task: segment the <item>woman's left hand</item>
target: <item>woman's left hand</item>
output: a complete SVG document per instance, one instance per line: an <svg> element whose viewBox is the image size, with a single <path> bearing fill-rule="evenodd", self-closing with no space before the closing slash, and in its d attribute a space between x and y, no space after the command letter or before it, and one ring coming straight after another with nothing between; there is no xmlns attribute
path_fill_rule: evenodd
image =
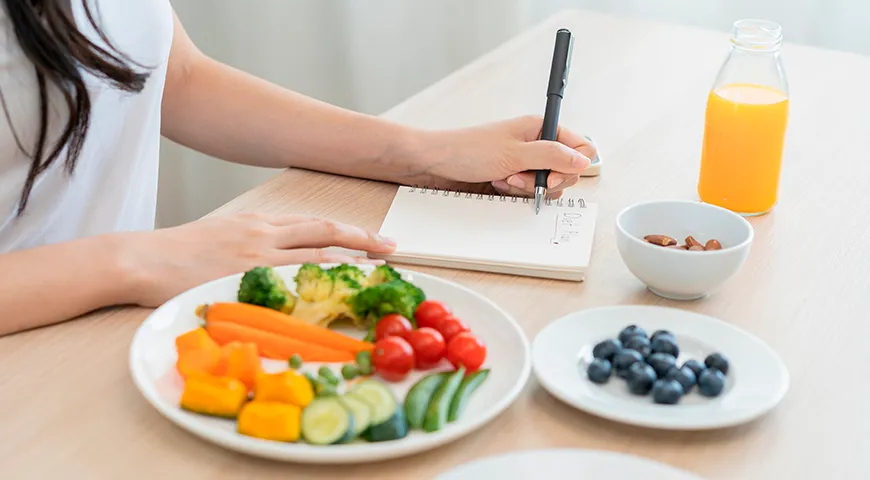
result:
<svg viewBox="0 0 870 480"><path fill-rule="evenodd" d="M468 183L487 183L503 194L519 196L529 196L534 194L535 170L546 169L551 170L548 180L548 195L557 199L565 189L578 183L580 173L589 166L596 153L594 145L584 137L564 128L559 129L556 141L539 140L542 124L541 116L525 116L458 130L433 132L430 138L432 142L426 148L430 161L427 173L450 181Z"/></svg>

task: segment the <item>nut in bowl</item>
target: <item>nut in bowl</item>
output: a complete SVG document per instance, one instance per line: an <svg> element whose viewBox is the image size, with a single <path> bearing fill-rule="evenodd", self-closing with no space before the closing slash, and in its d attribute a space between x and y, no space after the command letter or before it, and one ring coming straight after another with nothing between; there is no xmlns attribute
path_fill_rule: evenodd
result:
<svg viewBox="0 0 870 480"><path fill-rule="evenodd" d="M754 236L752 227L745 218L718 206L694 201L680 200L658 200L634 204L621 211L616 218L617 247L623 260L630 271L654 293L662 297L675 300L692 300L704 297L734 276L742 266L748 256Z"/></svg>

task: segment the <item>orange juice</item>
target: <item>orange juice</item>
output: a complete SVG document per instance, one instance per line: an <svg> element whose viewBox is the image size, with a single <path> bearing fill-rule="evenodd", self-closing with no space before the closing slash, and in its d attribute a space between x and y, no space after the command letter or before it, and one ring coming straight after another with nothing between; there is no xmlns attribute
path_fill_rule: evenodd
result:
<svg viewBox="0 0 870 480"><path fill-rule="evenodd" d="M708 98L698 191L701 200L747 216L767 213L777 203L783 149L789 106L788 95L772 87L748 84L728 84L712 90Z"/></svg>

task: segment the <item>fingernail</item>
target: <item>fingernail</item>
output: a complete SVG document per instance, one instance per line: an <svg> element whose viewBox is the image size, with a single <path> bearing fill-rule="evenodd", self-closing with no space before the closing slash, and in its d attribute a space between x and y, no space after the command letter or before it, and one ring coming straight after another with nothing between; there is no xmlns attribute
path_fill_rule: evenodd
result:
<svg viewBox="0 0 870 480"><path fill-rule="evenodd" d="M584 168L588 167L591 162L588 158L582 155L578 155L573 158L572 162L572 166L579 168Z"/></svg>
<svg viewBox="0 0 870 480"><path fill-rule="evenodd" d="M393 239L389 237L381 236L379 236L381 242L387 245L392 246L396 246L397 242Z"/></svg>
<svg viewBox="0 0 870 480"><path fill-rule="evenodd" d="M525 187L525 183L522 179L517 176L512 176L507 179L507 183L512 186L517 188L522 189Z"/></svg>
<svg viewBox="0 0 870 480"><path fill-rule="evenodd" d="M499 181L493 181L492 184L494 188L501 190L508 190L509 186L506 182L502 180L497 180Z"/></svg>

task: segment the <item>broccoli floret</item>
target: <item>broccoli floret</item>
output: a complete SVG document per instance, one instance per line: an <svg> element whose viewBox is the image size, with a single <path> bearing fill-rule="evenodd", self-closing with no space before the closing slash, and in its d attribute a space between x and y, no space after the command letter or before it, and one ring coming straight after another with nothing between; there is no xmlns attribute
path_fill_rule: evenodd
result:
<svg viewBox="0 0 870 480"><path fill-rule="evenodd" d="M352 313L358 317L367 320L372 326L384 316L393 313L397 313L407 318L414 324L414 312L416 308L425 298L424 292L414 285L402 279L398 279L365 288L348 300Z"/></svg>
<svg viewBox="0 0 870 480"><path fill-rule="evenodd" d="M300 298L308 302L315 302L322 301L330 297L333 290L333 277L318 265L314 264L304 264L300 268L294 278L296 285L296 290Z"/></svg>
<svg viewBox="0 0 870 480"><path fill-rule="evenodd" d="M361 285L367 281L365 273L357 266L349 264L341 264L328 270L328 273L336 279L341 278L347 278L352 280Z"/></svg>
<svg viewBox="0 0 870 480"><path fill-rule="evenodd" d="M400 274L388 264L383 264L375 268L369 275L367 281L367 286L373 286L401 279Z"/></svg>
<svg viewBox="0 0 870 480"><path fill-rule="evenodd" d="M340 274L334 278L333 289L331 296L332 299L338 302L343 302L364 288L358 281L348 276Z"/></svg>
<svg viewBox="0 0 870 480"><path fill-rule="evenodd" d="M261 306L287 313L291 313L295 307L297 298L287 287L282 278L270 267L256 267L243 274L237 296L239 302Z"/></svg>

